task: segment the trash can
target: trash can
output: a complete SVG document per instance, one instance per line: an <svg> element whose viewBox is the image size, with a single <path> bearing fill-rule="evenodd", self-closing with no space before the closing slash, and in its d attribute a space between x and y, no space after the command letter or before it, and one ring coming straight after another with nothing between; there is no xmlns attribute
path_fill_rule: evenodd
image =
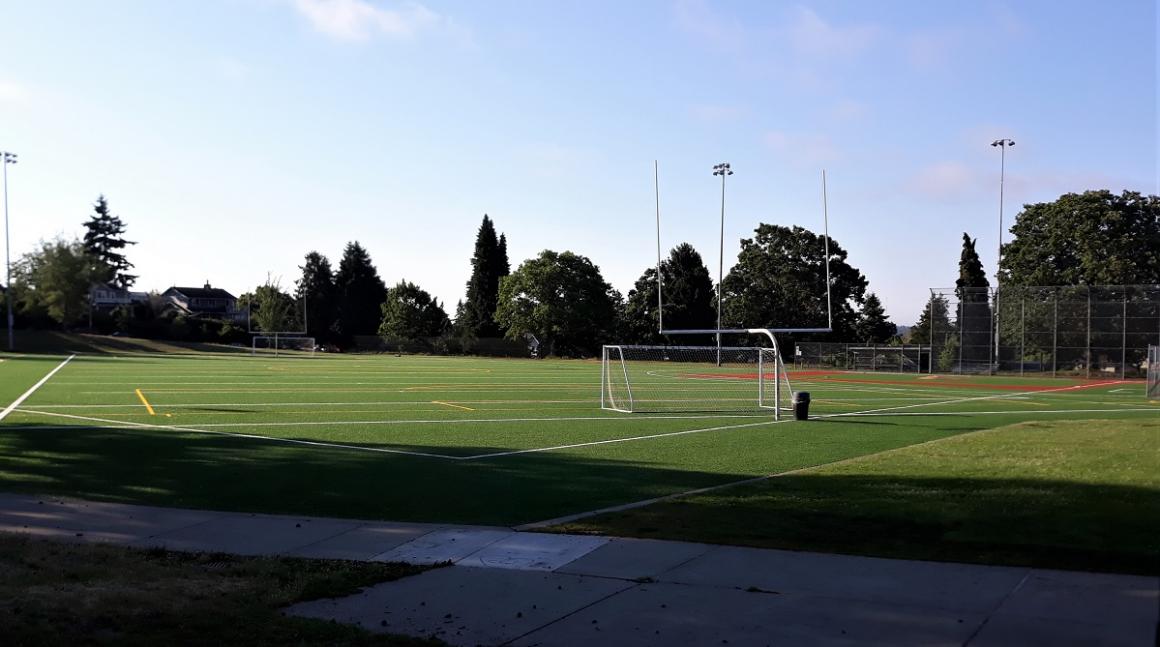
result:
<svg viewBox="0 0 1160 647"><path fill-rule="evenodd" d="M796 420L807 420L810 401L810 393L801 391L792 393L792 403Z"/></svg>

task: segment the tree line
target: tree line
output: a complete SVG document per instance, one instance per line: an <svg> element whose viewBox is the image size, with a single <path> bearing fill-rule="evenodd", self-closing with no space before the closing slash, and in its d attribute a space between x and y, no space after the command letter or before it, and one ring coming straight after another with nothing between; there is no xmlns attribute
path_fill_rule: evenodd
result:
<svg viewBox="0 0 1160 647"><path fill-rule="evenodd" d="M507 251L507 238L485 214L476 235L465 297L450 316L442 303L414 282L404 279L389 287L378 272L368 251L356 240L346 244L336 270L318 250L307 253L291 290L269 280L240 298L262 330L300 324L318 342L346 348L371 337L421 350L476 352L488 339L537 344L543 354L570 356L595 355L602 343L673 343L658 333L661 314L668 329L711 329L717 327L717 288L700 254L688 242L675 246L660 265L663 304L657 301L657 267L646 267L625 296L613 288L589 258L571 251L546 250L512 268ZM1064 195L1054 202L1025 205L1012 227L1013 240L1003 245L1003 284L1160 283L1160 199L1131 192L1090 191ZM721 283L723 327L818 327L827 320L825 240L807 228L762 224L740 243L738 259ZM125 223L110 211L102 195L86 223L84 239L47 241L17 261L12 286L4 298L14 298L25 325L75 325L84 315L89 288L96 281L127 289L137 279L126 256ZM878 343L898 342L897 330L862 272L848 262L848 255L838 240L829 240L833 332L810 339ZM227 341L245 341L245 331L229 321L215 329L205 321L181 321L148 304L112 314L117 329L158 334L159 326L200 327L198 334ZM971 289L989 285L973 239L964 233L957 286L968 305L953 316L990 317L990 303ZM921 344L956 327L946 299L932 295L907 341ZM676 343L705 343L708 339L678 339Z"/></svg>

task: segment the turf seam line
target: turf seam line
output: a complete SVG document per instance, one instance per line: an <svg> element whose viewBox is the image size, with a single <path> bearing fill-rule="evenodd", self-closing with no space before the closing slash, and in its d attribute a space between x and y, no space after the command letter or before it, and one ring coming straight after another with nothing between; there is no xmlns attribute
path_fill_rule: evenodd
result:
<svg viewBox="0 0 1160 647"><path fill-rule="evenodd" d="M0 411L0 421L2 421L52 377L73 359L76 357L76 354L71 354L36 383L15 400L2 411Z"/></svg>
<svg viewBox="0 0 1160 647"><path fill-rule="evenodd" d="M298 439L273 437L260 435L201 429L181 426L109 420L99 418L34 410L21 408L20 412L47 416L107 423L112 426L104 428L122 428L167 430L227 437L242 438L309 446L414 456L458 461L465 460L466 457L395 449L313 441Z"/></svg>

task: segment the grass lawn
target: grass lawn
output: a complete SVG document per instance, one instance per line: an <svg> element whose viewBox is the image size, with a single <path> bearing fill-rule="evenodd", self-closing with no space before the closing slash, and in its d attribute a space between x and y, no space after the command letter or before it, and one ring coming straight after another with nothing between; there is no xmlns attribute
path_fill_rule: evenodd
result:
<svg viewBox="0 0 1160 647"><path fill-rule="evenodd" d="M363 587L413 574L423 568L396 564L343 562L282 558L243 558L224 555L143 550L93 544L49 542L0 533L0 631L5 645L88 644L126 645L199 644L291 645L296 644L366 645L426 645L443 644L405 637L373 634L353 626L283 616L279 609L300 601L351 594Z"/></svg>
<svg viewBox="0 0 1160 647"><path fill-rule="evenodd" d="M1160 418L1129 425L1120 422L1082 420L1022 423L808 470L752 484L592 518L553 528L558 531L689 540L764 547L959 561L1047 566L1157 574L1160 564Z"/></svg>
<svg viewBox="0 0 1160 647"><path fill-rule="evenodd" d="M1096 419L1131 436L1142 450L1159 434L1160 405L1146 402L1139 382L903 375L805 371L793 374L794 387L813 393L812 421L776 420L756 406L756 375L751 364L724 375L711 365L661 361L631 365L634 396L662 412L627 414L599 409L600 362L368 355L273 358L226 352L143 352L137 342L117 338L108 343L132 345L138 351L78 355L0 423L0 490L162 506L392 520L504 525L525 524L762 476L795 471L1017 423ZM951 508L936 514L915 514L899 500L878 498L880 478L793 475L777 482L800 483L795 521L777 528L776 516L721 498L718 542L760 542L798 532L802 548L839 549L838 534L883 551L896 541L901 554L938 555L922 541L865 537L819 506L826 501L847 506L866 529L909 523L914 533L955 536L929 520L956 519ZM1087 545L1070 538L1058 503L1011 486L986 495L996 536L1010 527L1009 538L965 535L956 545L986 544L1016 560L1021 540L998 510L1021 510L1029 524L1060 528L1061 550L1035 553L1058 566L1085 565ZM912 489L961 492L963 509L995 483L992 471L972 471L978 458L966 451L974 445L945 442L923 448L952 447L943 467L913 474ZM62 356L0 355L0 408L10 402L64 360ZM1058 490L1089 492L1097 485L1130 500L1153 501L1158 486L1145 469L1125 481L1088 483L1083 471L1057 473ZM1126 505L1099 513L1108 536L1134 532L1141 509ZM1123 461L1100 462L1106 450L1095 445L1078 450L1096 478L1110 479ZM637 524L655 536L689 537L686 525ZM1036 478L1036 461L1016 462L1005 482ZM1079 533L1088 533L1085 513L1068 510ZM830 520L835 524L811 535L808 519ZM878 501L857 515L852 501ZM87 339L86 346L104 348L105 339Z"/></svg>

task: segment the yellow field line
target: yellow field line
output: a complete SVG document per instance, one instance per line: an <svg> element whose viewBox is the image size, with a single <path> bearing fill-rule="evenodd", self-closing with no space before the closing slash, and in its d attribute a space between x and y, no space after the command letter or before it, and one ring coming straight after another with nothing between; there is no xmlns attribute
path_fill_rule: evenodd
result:
<svg viewBox="0 0 1160 647"><path fill-rule="evenodd" d="M473 408L465 406L439 401L430 401L433 403L465 410L472 411L476 411Z"/></svg>
<svg viewBox="0 0 1160 647"><path fill-rule="evenodd" d="M155 416L156 414L154 410L142 392L140 388L135 389L136 394L151 416Z"/></svg>

